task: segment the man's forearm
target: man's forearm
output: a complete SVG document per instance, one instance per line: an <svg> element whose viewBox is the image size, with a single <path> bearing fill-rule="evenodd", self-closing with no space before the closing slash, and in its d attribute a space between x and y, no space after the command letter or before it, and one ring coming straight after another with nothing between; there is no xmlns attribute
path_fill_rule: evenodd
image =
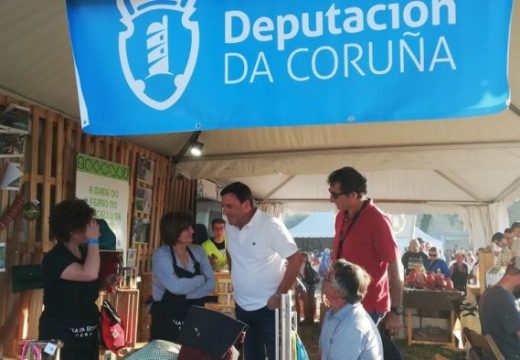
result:
<svg viewBox="0 0 520 360"><path fill-rule="evenodd" d="M389 280L390 294L391 302L392 306L402 306L402 295L403 283L401 279L400 272L400 266L397 260L396 260L388 265L388 276Z"/></svg>
<svg viewBox="0 0 520 360"><path fill-rule="evenodd" d="M297 252L286 259L288 261L285 273L278 287L277 292L279 294L286 293L290 288L294 282L299 272L304 260L302 255L298 252Z"/></svg>

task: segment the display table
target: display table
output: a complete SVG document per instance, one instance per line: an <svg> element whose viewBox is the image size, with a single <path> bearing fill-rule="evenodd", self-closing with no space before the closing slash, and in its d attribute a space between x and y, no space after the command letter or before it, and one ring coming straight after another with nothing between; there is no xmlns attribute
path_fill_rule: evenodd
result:
<svg viewBox="0 0 520 360"><path fill-rule="evenodd" d="M407 335L408 345L414 344L439 344L455 346L455 338L453 334L453 330L456 318L455 313L454 304L462 301L463 293L456 291L428 290L420 289L409 289L405 288L403 291L403 305L407 318ZM430 317L444 318L438 315L439 312L449 312L449 316L447 319L449 322L449 334L441 334L437 337L430 334L420 337L419 334L424 329L414 329L412 324L413 310L418 309L416 316L422 317L422 311L427 311L438 314Z"/></svg>

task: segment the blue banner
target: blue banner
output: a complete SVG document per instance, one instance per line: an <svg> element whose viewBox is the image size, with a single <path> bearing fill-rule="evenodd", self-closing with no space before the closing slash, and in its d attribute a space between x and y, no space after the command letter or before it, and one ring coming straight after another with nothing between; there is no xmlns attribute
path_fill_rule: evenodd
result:
<svg viewBox="0 0 520 360"><path fill-rule="evenodd" d="M496 113L507 108L510 96L507 78L508 49L513 0L339 0L335 2L316 0L67 0L68 19L76 70L82 124L85 131L92 134L115 135L143 134L246 127L373 122L463 117Z"/></svg>

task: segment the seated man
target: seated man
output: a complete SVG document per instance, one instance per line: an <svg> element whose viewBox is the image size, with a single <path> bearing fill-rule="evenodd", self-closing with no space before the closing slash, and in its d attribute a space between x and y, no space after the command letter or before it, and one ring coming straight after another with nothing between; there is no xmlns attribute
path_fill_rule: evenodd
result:
<svg viewBox="0 0 520 360"><path fill-rule="evenodd" d="M208 257L212 266L213 270L219 271L227 266L227 255L226 251L225 230L225 219L217 218L212 220L211 226L212 226L213 237L209 239L202 243L202 246Z"/></svg>
<svg viewBox="0 0 520 360"><path fill-rule="evenodd" d="M502 353L507 360L512 359L520 359L520 314L516 306L513 291L520 286L520 257L515 257L508 266L504 276L500 279L496 285L487 289L482 296L479 302L479 312L482 331L484 335L489 334L494 340Z"/></svg>
<svg viewBox="0 0 520 360"><path fill-rule="evenodd" d="M322 292L331 309L325 315L319 342L322 360L376 359L383 359L383 349L380 335L373 321L361 304L370 282L370 277L361 267L340 258L333 266L323 284Z"/></svg>

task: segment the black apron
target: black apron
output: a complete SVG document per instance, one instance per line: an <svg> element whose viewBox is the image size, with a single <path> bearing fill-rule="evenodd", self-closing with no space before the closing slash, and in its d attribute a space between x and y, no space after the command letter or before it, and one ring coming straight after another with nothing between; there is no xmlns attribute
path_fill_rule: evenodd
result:
<svg viewBox="0 0 520 360"><path fill-rule="evenodd" d="M468 273L468 269L466 264L462 263L463 270L459 269L456 263L453 266L453 272L451 276L451 280L453 281L454 288L455 288L465 293L466 293L466 289L468 277L469 277Z"/></svg>
<svg viewBox="0 0 520 360"><path fill-rule="evenodd" d="M197 299L186 299L186 295L177 295L173 294L166 289L161 301L152 303L151 318L150 341L157 339L176 342L182 328L188 309L193 305L204 306L205 298ZM177 265L176 258L171 246L169 246L172 258L173 268L176 275L180 278L192 278L196 276L201 275L200 264L194 257L189 248L187 250L194 264L195 272L192 273L178 266Z"/></svg>
<svg viewBox="0 0 520 360"><path fill-rule="evenodd" d="M99 312L96 305L93 303L91 307L71 311L63 309L59 311L54 311L47 309L41 314L39 325L39 338L43 340L58 339L63 341L64 346L61 352L61 360L97 360L99 356Z"/></svg>
<svg viewBox="0 0 520 360"><path fill-rule="evenodd" d="M46 290L55 295L59 293L59 302L54 295L52 301L47 303L40 317L39 326L39 340L45 340L58 339L63 341L64 346L61 352L61 360L97 360L99 356L99 341L100 315L95 301L98 296L99 281L84 282L50 279L51 282L59 281L59 286L49 286ZM81 258L73 257L76 263L83 264L87 256L87 249L80 248ZM62 244L58 244L57 246L64 248Z"/></svg>

